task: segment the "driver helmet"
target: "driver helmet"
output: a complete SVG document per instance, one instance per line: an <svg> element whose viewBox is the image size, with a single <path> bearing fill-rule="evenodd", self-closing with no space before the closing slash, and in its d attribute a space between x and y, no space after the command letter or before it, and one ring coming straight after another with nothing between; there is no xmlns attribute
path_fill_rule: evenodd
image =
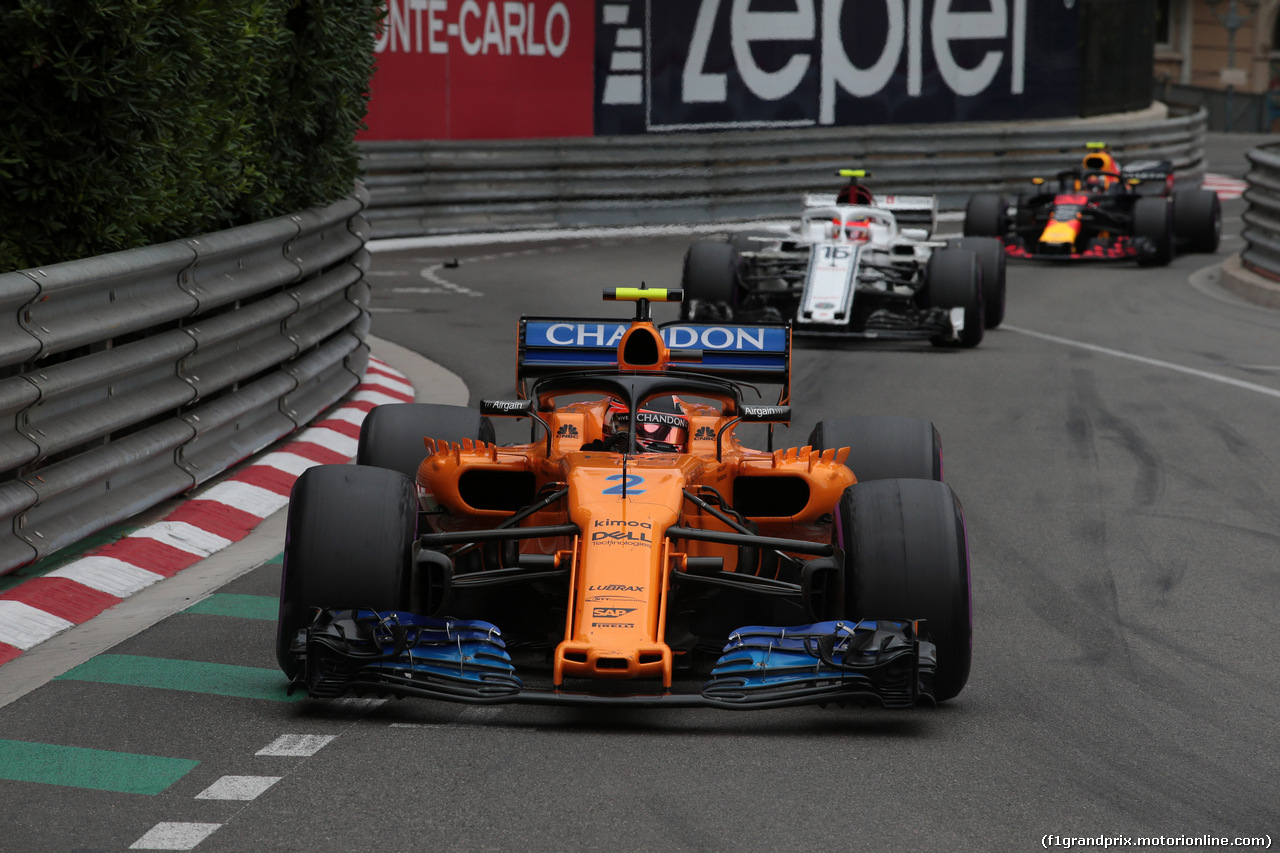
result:
<svg viewBox="0 0 1280 853"><path fill-rule="evenodd" d="M1082 162L1082 168L1088 172L1103 172L1112 174L1094 174L1086 175L1085 182L1088 186L1099 187L1104 190L1109 189L1119 181L1114 175L1119 171L1115 160L1110 154L1104 151L1094 151L1085 156Z"/></svg>
<svg viewBox="0 0 1280 853"><path fill-rule="evenodd" d="M635 431L637 448L642 452L683 453L687 451L689 420L679 405L678 399L672 396L652 398L637 409ZM630 414L625 404L615 401L610 405L603 427L605 437L618 433L632 432Z"/></svg>

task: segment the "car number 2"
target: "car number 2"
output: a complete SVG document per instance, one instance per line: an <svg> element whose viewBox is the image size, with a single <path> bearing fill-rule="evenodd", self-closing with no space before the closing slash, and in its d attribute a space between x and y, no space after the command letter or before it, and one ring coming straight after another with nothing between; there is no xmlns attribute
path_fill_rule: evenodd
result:
<svg viewBox="0 0 1280 853"><path fill-rule="evenodd" d="M644 482L644 478L638 475L630 474L617 474L606 477L606 481L624 481L617 485L606 489L601 493L606 496L620 496L624 497L628 494L643 494L645 490L633 488Z"/></svg>

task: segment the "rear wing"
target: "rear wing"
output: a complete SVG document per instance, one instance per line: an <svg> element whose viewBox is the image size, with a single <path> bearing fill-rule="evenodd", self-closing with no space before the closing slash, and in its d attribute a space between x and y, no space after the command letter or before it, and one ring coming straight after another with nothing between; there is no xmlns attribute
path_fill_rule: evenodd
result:
<svg viewBox="0 0 1280 853"><path fill-rule="evenodd" d="M784 324L707 324L675 322L661 325L657 331L670 353L664 370L714 376L749 383L781 385L780 404L788 401L791 357L791 328ZM618 369L618 348L631 323L615 319L524 317L519 322L517 365L517 383L523 396L526 380L580 371Z"/></svg>
<svg viewBox="0 0 1280 853"><path fill-rule="evenodd" d="M900 228L925 228L931 236L937 229L938 206L936 196L888 195L873 195L873 206L886 210L893 214ZM837 193L810 193L803 196L804 207L832 206L836 204Z"/></svg>

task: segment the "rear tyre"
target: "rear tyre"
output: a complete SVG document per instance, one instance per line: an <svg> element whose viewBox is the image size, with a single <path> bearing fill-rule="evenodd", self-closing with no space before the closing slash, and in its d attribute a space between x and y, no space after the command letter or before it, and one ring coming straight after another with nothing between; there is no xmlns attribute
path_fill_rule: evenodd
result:
<svg viewBox="0 0 1280 853"><path fill-rule="evenodd" d="M681 319L687 321L699 319L700 307L707 306L712 310L721 314L731 310L731 306L736 302L737 279L740 256L736 246L725 242L699 241L690 246L685 256L682 278L684 300L681 304Z"/></svg>
<svg viewBox="0 0 1280 853"><path fill-rule="evenodd" d="M968 551L962 507L948 485L925 480L897 479L854 484L846 491L838 506L837 540L846 553L846 618L903 620L924 619L920 634L937 646L937 667L933 697L940 702L958 696L966 684L971 664L972 624Z"/></svg>
<svg viewBox="0 0 1280 853"><path fill-rule="evenodd" d="M307 469L294 484L289 505L278 618L277 661L289 678L295 677L299 668L288 652L298 631L311 624L314 608L349 609L408 609L413 547L416 536L417 504L414 482L401 473L384 469L349 465L324 465Z"/></svg>
<svg viewBox="0 0 1280 853"><path fill-rule="evenodd" d="M885 479L909 478L941 481L943 476L942 453L939 433L931 422L920 418L893 416L857 416L828 419L818 422L809 436L808 444L818 451L834 448L850 447L850 454L846 463L860 482Z"/></svg>
<svg viewBox="0 0 1280 853"><path fill-rule="evenodd" d="M1173 205L1164 197L1144 197L1137 200L1133 210L1133 231L1135 240L1144 240L1148 246L1148 251L1138 255L1137 264L1144 266L1165 266L1172 260L1174 250Z"/></svg>
<svg viewBox="0 0 1280 853"><path fill-rule="evenodd" d="M1174 194L1173 211L1175 239L1179 247L1184 251L1196 253L1213 253L1217 251L1220 240L1221 222L1221 203L1216 193L1202 189L1181 190Z"/></svg>
<svg viewBox="0 0 1280 853"><path fill-rule="evenodd" d="M985 317L980 269L976 255L972 251L961 249L943 249L932 254L926 267L925 278L929 306L943 309L964 308L964 326L957 342L941 335L930 340L936 346L957 346L971 349L983 339Z"/></svg>
<svg viewBox="0 0 1280 853"><path fill-rule="evenodd" d="M973 236L1003 238L1007 232L1007 207L1004 198L997 194L980 194L971 197L966 206L963 229L964 236Z"/></svg>
<svg viewBox="0 0 1280 853"><path fill-rule="evenodd" d="M465 438L483 440L492 444L496 439L492 422L477 410L469 407L416 403L379 405L370 411L361 426L356 459L357 464L398 471L415 480L418 468L426 453L424 438L434 438L457 443Z"/></svg>
<svg viewBox="0 0 1280 853"><path fill-rule="evenodd" d="M986 237L964 237L948 240L948 248L958 248L973 251L977 257L981 268L984 309L984 325L986 329L996 328L1002 323L1005 311L1006 289L1006 272L1007 260L1003 244L997 239Z"/></svg>

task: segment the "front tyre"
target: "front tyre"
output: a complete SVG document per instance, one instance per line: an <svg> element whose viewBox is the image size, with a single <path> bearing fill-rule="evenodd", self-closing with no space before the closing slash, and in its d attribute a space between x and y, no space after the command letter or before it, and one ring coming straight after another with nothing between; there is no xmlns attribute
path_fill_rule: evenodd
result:
<svg viewBox="0 0 1280 853"><path fill-rule="evenodd" d="M966 236L1004 238L1008 230L1007 215L1007 206L1004 198L997 194L979 194L971 197L966 206L962 233Z"/></svg>
<svg viewBox="0 0 1280 853"><path fill-rule="evenodd" d="M945 309L963 308L964 323L957 340L940 335L930 339L935 346L955 346L970 348L977 346L983 338L985 321L981 274L976 255L971 251L959 248L936 251L930 257L924 274L929 307Z"/></svg>
<svg viewBox="0 0 1280 853"><path fill-rule="evenodd" d="M972 619L968 549L962 507L948 485L926 480L899 479L858 483L847 489L837 508L837 541L845 551L846 569L845 617L852 619L924 620L920 634L935 645L938 653L933 697L939 702L956 697L964 688L970 671L972 648Z"/></svg>
<svg viewBox="0 0 1280 853"><path fill-rule="evenodd" d="M981 269L984 310L984 328L989 329L997 328L1002 322L1005 315L1007 259L1002 242L992 237L963 237L949 240L947 244L948 248L959 248L974 252L978 259Z"/></svg>
<svg viewBox="0 0 1280 853"><path fill-rule="evenodd" d="M1133 234L1135 241L1140 240L1146 243L1146 251L1138 255L1137 264L1144 266L1163 266L1169 264L1174 254L1174 233L1173 204L1164 197L1143 197L1137 200L1133 210Z"/></svg>
<svg viewBox="0 0 1280 853"><path fill-rule="evenodd" d="M711 241L700 241L691 245L685 255L681 285L685 295L681 307L681 320L692 321L704 319L706 313L716 313L715 319L727 319L724 314L731 312L736 300L738 271L740 256L736 247L730 243Z"/></svg>
<svg viewBox="0 0 1280 853"><path fill-rule="evenodd" d="M1179 247L1184 251L1195 253L1215 253L1220 243L1221 219L1221 204L1216 192L1200 189L1175 191L1173 205L1173 212L1175 239Z"/></svg>
<svg viewBox="0 0 1280 853"><path fill-rule="evenodd" d="M338 609L410 609L410 582L418 509L414 481L397 471L352 465L322 465L305 470L293 486L289 505L278 618L277 661L290 679L298 675L298 667L290 651L297 633L311 623L315 608Z"/></svg>

